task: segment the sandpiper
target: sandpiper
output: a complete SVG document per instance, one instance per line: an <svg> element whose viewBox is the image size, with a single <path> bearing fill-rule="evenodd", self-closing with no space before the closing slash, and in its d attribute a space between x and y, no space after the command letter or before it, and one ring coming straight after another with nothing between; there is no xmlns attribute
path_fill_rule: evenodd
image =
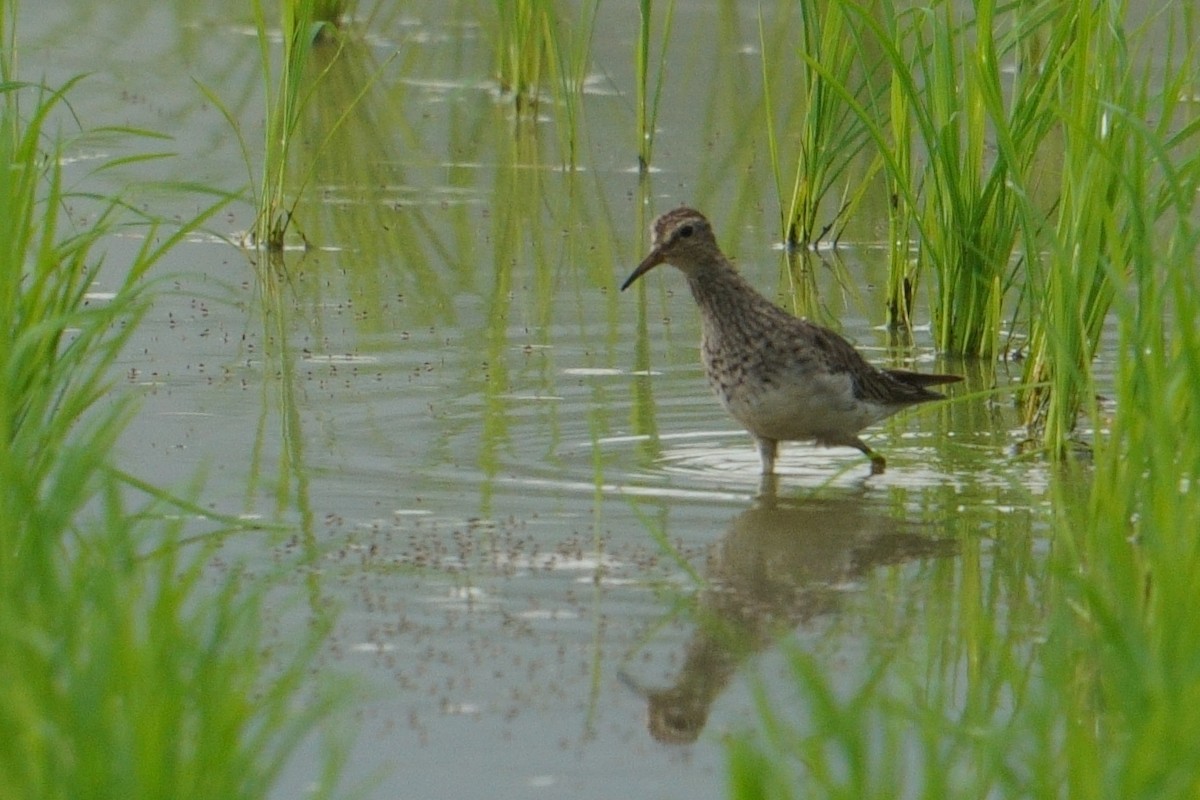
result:
<svg viewBox="0 0 1200 800"><path fill-rule="evenodd" d="M684 273L702 316L701 354L708 382L727 411L747 429L757 441L764 476L774 473L779 441L813 441L826 446L844 445L856 448L871 459L871 474L883 473L887 461L857 437L861 430L911 405L945 398L925 387L960 381L961 376L917 373L904 370L878 368L868 363L849 342L832 330L791 315L753 288L720 250L708 220L693 208L680 207L659 216L652 225L652 250L621 286L622 291L658 264L670 263Z"/></svg>

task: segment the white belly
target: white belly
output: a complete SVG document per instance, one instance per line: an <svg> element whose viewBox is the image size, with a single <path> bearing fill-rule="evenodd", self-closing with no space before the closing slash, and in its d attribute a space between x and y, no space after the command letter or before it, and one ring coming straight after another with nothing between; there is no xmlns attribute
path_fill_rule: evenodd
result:
<svg viewBox="0 0 1200 800"><path fill-rule="evenodd" d="M840 443L857 435L862 429L886 416L888 412L878 406L864 403L854 398L850 376L821 374L803 379L752 387L743 384L726 396L718 389L717 394L731 415L757 437L781 441L815 440L819 442Z"/></svg>

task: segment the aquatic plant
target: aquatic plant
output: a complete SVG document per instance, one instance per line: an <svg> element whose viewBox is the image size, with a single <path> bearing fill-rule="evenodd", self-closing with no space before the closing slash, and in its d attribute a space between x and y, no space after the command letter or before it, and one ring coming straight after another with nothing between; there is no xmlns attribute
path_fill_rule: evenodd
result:
<svg viewBox="0 0 1200 800"><path fill-rule="evenodd" d="M960 519L950 522L964 549L955 566L938 565L930 595L871 618L890 633L869 645L860 677L846 681L816 653L788 646L793 693L785 698L758 685L756 727L727 743L731 797L953 797L1192 798L1200 789L1200 756L1177 746L1200 735L1195 716L1182 713L1200 692L1200 628L1188 612L1200 574L1200 544L1193 529L1200 512L1200 297L1198 205L1200 198L1200 120L1190 102L1198 79L1192 13L1174 6L1156 21L1177 32L1154 57L1140 47L1144 31L1129 24L1125 7L1073 4L1069 37L1058 38L1055 18L1043 15L1045 42L1066 46L1052 106L1062 132L1061 192L1053 209L1054 226L1035 232L1047 248L1023 273L1035 322L1025 402L1045 409L1047 446L1061 448L1081 406L1095 425L1092 466L1067 465L1051 474L1052 528L1031 538L983 540ZM1106 316L1119 338L1110 404L1097 399L1089 366ZM1003 571L985 557L988 547L1006 549ZM1029 201L1017 217L1036 218Z"/></svg>
<svg viewBox="0 0 1200 800"><path fill-rule="evenodd" d="M1200 515L1200 321L1200 234L1196 216L1200 186L1200 151L1194 145L1177 150L1171 146L1200 129L1195 118L1179 134L1157 130L1157 122L1131 116L1120 121L1131 133L1122 151L1124 168L1117 191L1124 209L1124 262L1110 270L1119 343L1113 391L1114 411L1105 410L1108 431L1095 442L1095 480L1086 508L1063 502L1054 568L1062 581L1047 639L1057 642L1047 688L1031 704L1048 718L1038 720L1054 741L1062 783L1078 797L1099 797L1115 786L1125 798L1192 797L1200 790L1200 757L1176 746L1200 733L1195 715L1183 713L1200 691L1200 666L1192 655L1200 650L1200 626L1188 611L1200 574L1200 543L1194 531ZM1176 78L1168 71L1164 86L1171 88Z"/></svg>
<svg viewBox="0 0 1200 800"><path fill-rule="evenodd" d="M759 34L762 63L763 92L771 167L779 199L784 242L793 247L815 245L835 227L851 205L844 202L822 223L819 219L829 193L845 178L848 168L869 143L864 122L836 87L849 87L856 100L866 106L874 104L870 79L873 65L863 62L864 51L857 42L841 3L805 0L797 6L802 37L793 45L791 7L782 5L780 13L788 16L767 23L759 13ZM794 58L801 70L797 80L786 78L784 96L793 99L789 107L776 108L773 75L779 71L780 49L797 48ZM788 139L796 138L796 155L784 159L776 129L788 131ZM784 162L796 164L790 190L783 188ZM864 188L869 182L861 179L857 184ZM765 31L775 32L770 41ZM792 88L798 82L799 92Z"/></svg>
<svg viewBox="0 0 1200 800"><path fill-rule="evenodd" d="M536 103L541 87L543 70L554 56L553 51L557 43L557 24L553 0L495 0L496 23L495 68L501 91L509 94L518 112Z"/></svg>
<svg viewBox="0 0 1200 800"><path fill-rule="evenodd" d="M639 0L639 26L635 60L636 70L635 85L636 131L638 139L638 161L640 172L645 175L650 166L660 99L665 78L667 49L670 38L674 13L674 0L667 0L665 11L662 18L653 90L650 86L652 29L654 21L652 0Z"/></svg>
<svg viewBox="0 0 1200 800"><path fill-rule="evenodd" d="M890 325L908 328L921 274L931 273L935 286L933 313L935 341L942 352L990 359L999 355L1006 304L1032 327L1022 400L1026 422L1055 455L1061 454L1077 418L1110 296L1103 265L1110 256L1095 249L1118 240L1120 223L1110 206L1121 169L1122 132L1110 108L1135 108L1171 121L1177 101L1150 109L1145 81L1137 99L1120 9L1031 2L999 7L992 3L978 3L970 17L948 2L924 9L901 10L883 1L869 11L851 4L845 10L859 47L882 51L891 76L887 111L854 90L826 59L810 59L810 65L861 119L884 165L890 201L890 265L886 306ZM1156 97L1182 96L1181 77Z"/></svg>
<svg viewBox="0 0 1200 800"><path fill-rule="evenodd" d="M581 118L583 111L583 93L591 61L592 43L600 0L578 5L579 17L567 25L560 25L559 40L553 49L554 59L549 63L555 99L555 105L559 112L555 117L555 128L560 141L560 156L563 164L569 167L576 167L580 149L579 136L582 129Z"/></svg>
<svg viewBox="0 0 1200 800"><path fill-rule="evenodd" d="M243 132L242 124L216 91L200 83L199 89L220 110L236 136L249 175L249 189L257 214L245 244L275 252L282 251L295 219L295 213L333 137L393 58L386 58L374 73L357 87L352 99L334 113L333 119L320 131L301 130L308 111L318 107L316 119L326 120L323 95L318 103L318 90L338 61L347 40L329 33L337 30L334 23L320 15L331 10L318 8L315 0L297 0L281 4L280 27L283 47L277 83L274 77L273 43L275 38L260 0L253 4L267 119L261 165L256 179L254 153ZM333 55L323 58L316 73L310 68L314 47L337 48ZM304 149L310 160L297 166L295 155L301 133L312 136ZM302 231L298 236L306 247L309 243Z"/></svg>
<svg viewBox="0 0 1200 800"><path fill-rule="evenodd" d="M536 106L542 87L544 74L549 73L555 78L554 84L563 92L580 93L588 61L595 16L599 3L584 4L581 8L582 19L568 23L555 0L495 0L495 46L496 72L501 91L509 95L519 113Z"/></svg>
<svg viewBox="0 0 1200 800"><path fill-rule="evenodd" d="M887 301L893 323L908 321L918 269L931 271L935 280L934 331L938 348L948 354L989 358L998 354L1004 297L1017 280L1013 254L1037 252L1038 221L1028 197L1044 142L1056 125L1055 79L1072 30L1070 12L1040 3L1033 11L1018 4L999 8L989 0L976 4L971 17L949 1L903 11L887 0L868 8L842 2L857 41L880 53L890 72L889 115L860 100L835 72L815 59L809 63L857 112L875 143L887 173L891 198L893 271ZM1036 51L1020 49L1019 44L1040 31L1049 22L1049 43ZM908 226L915 227L917 249L915 266L904 242Z"/></svg>
<svg viewBox="0 0 1200 800"><path fill-rule="evenodd" d="M553 92L554 106L560 113L555 116L555 126L560 140L563 164L575 166L578 155L582 95L591 57L591 47L600 0L580 4L577 9L578 18L571 20L554 0L495 0L494 33L495 69L501 92L510 98L518 117L533 113L538 106L544 86L548 84Z"/></svg>
<svg viewBox="0 0 1200 800"><path fill-rule="evenodd" d="M1055 76L1072 27L1064 11L1040 62L1031 62L1017 50L1017 43L1037 32L1043 16L1007 13L1002 22L992 1L976 4L974 19L964 19L953 4L944 2L935 13L914 15L908 64L898 63L892 49L893 81L899 82L916 136L929 161L919 175L901 176L913 193L920 186L915 212L919 215L918 267L932 269L937 287L934 308L935 341L944 353L991 358L998 353L1003 300L1014 279L1013 251L1036 252L1038 223L1026 199L1041 146L1055 125ZM898 305L903 298L889 298Z"/></svg>
<svg viewBox="0 0 1200 800"><path fill-rule="evenodd" d="M223 115L236 135L245 165L250 173L249 187L257 214L246 244L278 252L283 249L304 182L294 187L289 178L290 161L303 110L310 102L319 80L305 82L308 60L320 32L332 24L315 17L315 0L297 0L281 3L281 26L283 50L278 83L273 82L272 35L261 0L255 0L253 5L267 118L261 167L258 177L254 176L252 149L244 136L241 123L212 88L199 83L199 88Z"/></svg>
<svg viewBox="0 0 1200 800"><path fill-rule="evenodd" d="M257 798L266 796L299 745L331 707L333 696L317 690L297 714L296 698L323 633L316 628L295 645L279 645L268 667L263 654L269 640L261 625L263 601L273 581L237 574L215 579L207 567L224 533L243 527L124 471L116 462L117 444L131 416L131 396L113 389L125 345L149 307L148 273L161 258L227 203L221 193L191 220L167 225L118 198L65 189L62 151L75 145L50 134L53 119L71 119L65 106L78 78L57 89L20 83L6 60L6 82L0 89L0 161L7 179L0 183L0 338L0 628L0 670L6 676L0 694L0 797L28 797ZM104 259L104 243L116 235L141 242L121 265ZM134 147L163 137L128 128L106 130ZM321 793L331 790L340 752L334 742ZM106 161L100 171L160 156L149 152Z"/></svg>
<svg viewBox="0 0 1200 800"><path fill-rule="evenodd" d="M1074 24L1075 40L1060 76L1062 151L1061 182L1053 227L1047 230L1042 258L1030 259L1031 282L1040 289L1033 293L1030 335L1023 372L1025 388L1019 397L1024 421L1048 452L1056 456L1067 454L1081 409L1098 419L1091 366L1103 334L1106 317L1141 236L1153 236L1162 216L1171 213L1169 180L1176 179L1173 174L1159 175L1153 166L1162 162L1186 175L1200 149L1200 132L1185 105L1197 78L1195 48L1187 38L1172 35L1154 58L1139 49L1139 37L1128 33L1127 10L1119 7L1084 7L1077 11ZM1169 30L1189 30L1188 16L1179 10ZM1134 193L1126 185L1149 177L1155 181ZM1158 152L1144 154L1148 131ZM1136 176L1130 173L1135 162L1145 163ZM1143 214L1149 221L1135 222Z"/></svg>
<svg viewBox="0 0 1200 800"><path fill-rule="evenodd" d="M315 0L301 0L281 3L281 26L283 49L278 84L272 85L272 56L267 19L261 0L255 0L253 7L260 51L260 58L268 116L265 132L262 172L255 204L258 210L254 230L255 242L274 250L283 249L285 235L292 222L294 203L288 205L288 171L294 136L297 132L302 110L315 87L316 81L304 84L305 68L318 32L324 24L315 20Z"/></svg>

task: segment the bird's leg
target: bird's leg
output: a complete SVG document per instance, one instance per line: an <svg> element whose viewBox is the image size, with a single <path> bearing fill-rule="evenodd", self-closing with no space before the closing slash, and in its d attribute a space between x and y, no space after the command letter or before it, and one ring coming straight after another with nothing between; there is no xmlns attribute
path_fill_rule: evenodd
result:
<svg viewBox="0 0 1200 800"><path fill-rule="evenodd" d="M775 465L778 449L778 441L764 438L757 438L759 452L762 464L762 475L774 475Z"/></svg>
<svg viewBox="0 0 1200 800"><path fill-rule="evenodd" d="M886 461L885 457L873 450L858 437L847 443L863 453L871 460L871 474L874 475L882 474L886 468Z"/></svg>
<svg viewBox="0 0 1200 800"><path fill-rule="evenodd" d="M759 486L759 490L756 500L759 504L765 507L774 507L776 501L778 488L778 476L773 473L768 474L764 473L761 477Z"/></svg>

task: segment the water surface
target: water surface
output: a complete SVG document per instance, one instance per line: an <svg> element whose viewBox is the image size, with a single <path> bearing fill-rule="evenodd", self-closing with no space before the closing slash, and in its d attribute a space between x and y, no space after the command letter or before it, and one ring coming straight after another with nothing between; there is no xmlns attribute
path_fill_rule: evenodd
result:
<svg viewBox="0 0 1200 800"><path fill-rule="evenodd" d="M320 669L353 686L355 700L341 730L353 736L347 782L367 781L369 797L721 797L724 793L723 735L753 725L755 687L786 682L780 637L820 656L836 683L856 685L868 650L934 640L937 615L962 616L973 603L1022 637L1036 637L1037 598L1023 590L1045 544L1047 467L1017 453L1023 435L1006 392L1018 366L939 362L925 329L898 340L881 326L886 224L881 198L848 228L840 247L789 268L777 247L777 203L762 131L751 123L760 72L755 6L680 5L671 50L652 175L637 175L631 68L637 21L615 6L602 8L577 136L577 168L563 168L560 107L547 95L536 116L518 117L491 80L490 21L472 6L448 20L441 3L378 12L340 55L318 54L329 73L303 123L296 181L314 164L295 219L308 244L267 265L228 244L253 225L252 205L236 204L170 257L154 307L123 358L123 389L142 398L122 451L133 472L178 489L196 485L206 508L284 523L292 533L235 536L220 558L264 574L300 550L318 555L289 581L300 599L280 602L273 624L284 639L321 608L339 612ZM683 202L703 207L748 278L763 290L836 326L878 363L965 373L956 402L919 409L871 429L868 440L890 460L880 477L855 450L784 446L777 485L761 486L755 447L709 396L697 359L698 318L679 274L657 269L636 292L616 289L646 249L645 226L655 214ZM242 188L251 178L230 125L195 86L198 80L225 99L253 150L261 137L263 98L253 28L241 4L46 3L22 9L23 67L52 83L92 71L72 106L86 124L138 126L170 133L174 158L91 177L87 157L132 146L122 137L96 140L70 169L75 179L103 189L152 178ZM195 194L142 187L134 201L186 218L204 204ZM279 796L303 796L317 773L305 758L286 773ZM708 34L741 56L719 71L691 41ZM336 118L365 86L362 101L321 150ZM138 244L114 240L110 260Z"/></svg>

